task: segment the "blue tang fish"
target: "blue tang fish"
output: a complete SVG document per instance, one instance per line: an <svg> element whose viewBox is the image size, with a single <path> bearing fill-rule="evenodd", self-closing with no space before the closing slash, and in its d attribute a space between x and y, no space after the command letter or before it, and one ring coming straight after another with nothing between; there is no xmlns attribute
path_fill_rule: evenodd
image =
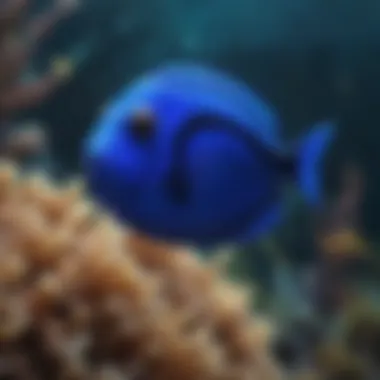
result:
<svg viewBox="0 0 380 380"><path fill-rule="evenodd" d="M124 89L110 102L86 139L84 148L85 174L90 191L97 201L123 221L154 237L200 245L213 245L227 242L240 243L248 242L269 231L280 221L283 213L283 189L286 182L293 181L298 184L306 199L314 206L321 202L320 162L334 135L334 125L329 121L319 123L290 150L280 137L281 124L274 111L261 97L226 73L194 63L181 62L163 66L149 72Z"/></svg>

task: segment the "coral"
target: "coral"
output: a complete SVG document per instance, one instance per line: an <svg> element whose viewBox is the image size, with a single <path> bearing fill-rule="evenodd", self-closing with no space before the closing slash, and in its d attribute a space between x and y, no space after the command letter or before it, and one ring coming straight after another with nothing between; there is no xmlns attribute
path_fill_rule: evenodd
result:
<svg viewBox="0 0 380 380"><path fill-rule="evenodd" d="M20 123L20 125L12 125L8 130L4 132L0 142L0 151L2 156L15 160L20 161L38 156L43 152L48 144L46 132L39 122L29 121L31 122Z"/></svg>
<svg viewBox="0 0 380 380"><path fill-rule="evenodd" d="M346 268L352 263L365 259L368 255L368 242L362 237L361 230L360 215L364 192L365 179L360 169L354 165L347 165L342 175L339 195L326 209L316 229L315 240L318 253L318 266L316 271L315 302L316 309L325 316L331 315L349 301L351 289L345 277Z"/></svg>
<svg viewBox="0 0 380 380"><path fill-rule="evenodd" d="M10 119L16 111L39 105L45 100L72 75L72 65L70 61L65 59L54 59L52 69L40 78L26 81L24 75L27 70L34 51L40 42L59 20L69 15L76 7L76 0L57 0L54 7L34 19L25 27L24 18L28 4L26 0L5 0L0 3L0 125L2 136L0 155L10 158L17 159L26 154L34 153L41 148L41 142L46 139L41 134L42 130L26 131L17 127Z"/></svg>
<svg viewBox="0 0 380 380"><path fill-rule="evenodd" d="M39 175L25 177L12 167L4 166L0 171L0 347L0 378L31 379L59 379L220 380L276 380L279 374L269 355L267 333L260 320L251 315L249 302L250 296L246 288L228 281L218 266L211 262L205 262L189 251L152 242L146 238L125 230L91 204L76 185L59 188Z"/></svg>
<svg viewBox="0 0 380 380"><path fill-rule="evenodd" d="M363 200L364 186L364 179L360 169L352 165L346 167L343 175L340 194L333 204L329 208L320 227L317 232L318 236L317 241L322 255L333 261L340 261L351 258L361 257L367 249L366 242L362 237L360 233L360 213Z"/></svg>
<svg viewBox="0 0 380 380"><path fill-rule="evenodd" d="M322 378L332 380L363 380L368 379L365 366L356 356L351 354L343 345L325 342L326 343L319 347L316 357L318 372L323 374Z"/></svg>
<svg viewBox="0 0 380 380"><path fill-rule="evenodd" d="M25 0L8 1L1 5L0 32L0 115L2 118L7 117L12 112L37 105L43 101L59 86L66 80L70 73L70 70L52 70L40 78L30 82L21 81L20 77L24 72L28 65L32 55L39 43L58 21L68 13L69 7L63 4L69 4L68 0L65 2L61 1L57 3L55 7L31 21L23 33L24 27L22 21L27 4Z"/></svg>
<svg viewBox="0 0 380 380"><path fill-rule="evenodd" d="M351 314L347 313L347 327L345 333L345 340L349 348L357 355L363 356L374 363L377 368L380 368L380 312L369 305L362 304L360 309L352 312Z"/></svg>

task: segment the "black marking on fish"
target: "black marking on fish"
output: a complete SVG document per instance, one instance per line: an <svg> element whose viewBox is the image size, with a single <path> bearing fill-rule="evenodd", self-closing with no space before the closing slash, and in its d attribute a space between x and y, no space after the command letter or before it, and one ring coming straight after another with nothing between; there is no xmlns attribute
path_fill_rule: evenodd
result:
<svg viewBox="0 0 380 380"><path fill-rule="evenodd" d="M224 131L243 142L252 151L260 152L264 157L267 160L279 169L279 173L292 174L294 170L294 160L286 158L271 150L266 146L254 135L249 131L234 121L216 115L205 113L189 119L186 124L181 126L178 133L175 137L172 145L173 149L172 156L172 165L166 178L166 184L168 193L172 199L180 205L186 205L190 199L191 195L191 185L186 166L186 154L188 145L193 137L197 134L202 132L211 130ZM238 218L227 225L221 230L216 232L214 238L219 238L222 236L229 236L242 232L251 225L254 221L253 219L259 220L267 212L269 205L274 205L277 199L278 189L275 189L273 193L264 193L262 199L255 203L254 207L246 209ZM208 233L206 238L213 238Z"/></svg>

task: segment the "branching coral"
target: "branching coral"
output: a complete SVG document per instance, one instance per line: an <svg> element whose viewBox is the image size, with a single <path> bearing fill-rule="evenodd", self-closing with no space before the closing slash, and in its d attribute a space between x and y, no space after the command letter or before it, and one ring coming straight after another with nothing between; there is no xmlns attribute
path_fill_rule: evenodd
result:
<svg viewBox="0 0 380 380"><path fill-rule="evenodd" d="M72 68L68 60L56 60L51 71L40 78L32 81L25 81L23 75L28 68L29 62L36 47L42 39L60 19L70 14L75 8L77 4L75 0L57 0L55 6L46 12L35 18L25 27L24 17L26 12L27 0L5 0L0 2L0 122L1 134L0 155L18 160L28 156L40 153L46 140L41 128L26 129L14 124L10 119L15 111L38 105L42 102L70 76Z"/></svg>
<svg viewBox="0 0 380 380"><path fill-rule="evenodd" d="M123 229L88 203L75 186L58 190L42 177L20 178L12 168L5 167L0 173L0 378L33 379L61 379L218 380L270 380L279 378L268 353L266 335L261 323L250 315L247 289L230 283L223 278L215 265L205 263L189 252L155 244L140 236L125 233Z"/></svg>
<svg viewBox="0 0 380 380"><path fill-rule="evenodd" d="M27 5L27 0L8 0L0 4L0 114L0 118L8 117L12 112L39 104L47 98L62 82L66 80L69 73L70 66L66 64L56 67L42 77L31 82L22 81L20 78L27 66L33 53L41 40L61 18L69 14L75 4L72 0L61 0L56 2L56 6L45 13L34 19L24 28L23 20Z"/></svg>
<svg viewBox="0 0 380 380"><path fill-rule="evenodd" d="M341 191L339 196L326 214L327 214L321 229L319 231L319 237L318 241L321 249L321 253L330 258L330 260L334 259L339 261L343 259L360 257L367 248L365 243L359 234L360 228L360 214L364 190L364 179L360 169L353 166L348 166L343 174Z"/></svg>
<svg viewBox="0 0 380 380"><path fill-rule="evenodd" d="M350 261L364 258L368 250L368 245L365 240L361 237L360 230L360 214L363 197L364 187L364 179L362 174L359 169L354 166L348 166L344 172L342 178L341 190L338 197L325 213L322 222L316 232L316 241L320 259L316 281L316 299L315 301L317 309L324 314L330 314L345 304L349 299L349 287L344 278L345 267Z"/></svg>

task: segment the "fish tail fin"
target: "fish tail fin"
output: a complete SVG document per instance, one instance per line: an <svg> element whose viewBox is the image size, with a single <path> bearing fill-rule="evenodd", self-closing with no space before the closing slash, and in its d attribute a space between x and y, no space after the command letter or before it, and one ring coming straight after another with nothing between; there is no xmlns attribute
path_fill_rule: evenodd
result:
<svg viewBox="0 0 380 380"><path fill-rule="evenodd" d="M334 122L330 121L324 121L316 123L310 132L309 132L300 140L297 154L298 158L297 171L297 179L302 192L308 202L316 206L320 204L322 200L322 176L320 172L323 159L335 135L336 126Z"/></svg>

